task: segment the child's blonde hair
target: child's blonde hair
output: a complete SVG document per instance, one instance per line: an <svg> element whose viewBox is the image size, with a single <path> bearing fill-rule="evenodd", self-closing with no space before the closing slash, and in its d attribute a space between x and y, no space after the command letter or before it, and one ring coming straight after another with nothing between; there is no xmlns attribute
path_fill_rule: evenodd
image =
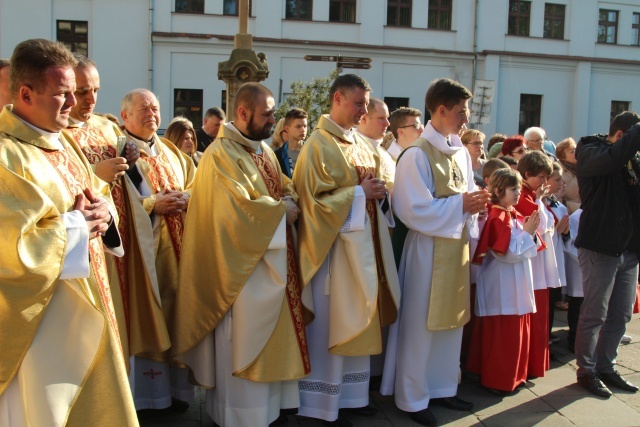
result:
<svg viewBox="0 0 640 427"><path fill-rule="evenodd" d="M491 190L491 202L494 204L498 204L500 199L503 197L509 187L515 187L520 188L522 184L522 178L519 172L509 168L502 168L494 171L491 176L489 182L489 186Z"/></svg>

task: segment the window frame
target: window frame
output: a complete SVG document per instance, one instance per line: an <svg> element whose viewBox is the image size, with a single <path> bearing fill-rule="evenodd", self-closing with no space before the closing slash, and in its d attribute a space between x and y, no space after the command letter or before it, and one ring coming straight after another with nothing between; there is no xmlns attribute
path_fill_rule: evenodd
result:
<svg viewBox="0 0 640 427"><path fill-rule="evenodd" d="M198 14L204 14L205 8L205 0L175 0L174 5L174 9L175 13ZM178 2L186 2L185 10L178 10ZM197 3L201 3L201 9L196 10L194 6Z"/></svg>
<svg viewBox="0 0 640 427"><path fill-rule="evenodd" d="M70 20L59 19L61 20L56 20L56 40L65 44L72 52L81 54L87 57L89 56L88 43L89 29L89 25L88 21ZM61 33L60 24L62 23L67 23L71 24L70 35L65 35L61 37ZM79 33L75 30L78 23L86 25L86 33ZM83 50L79 50L79 45L84 44L86 48Z"/></svg>
<svg viewBox="0 0 640 427"><path fill-rule="evenodd" d="M453 6L453 0L429 0L428 7L428 28L431 29L446 30L450 31L452 28ZM448 2L448 6L443 4L444 2ZM435 21L432 26L432 19Z"/></svg>
<svg viewBox="0 0 640 427"><path fill-rule="evenodd" d="M525 0L509 0L508 8L508 22L507 35L521 36L526 37L530 37L531 8L531 1ZM527 12L521 12L520 7L525 5L529 8ZM519 6L517 11L513 11L513 6ZM521 33L518 29L525 28L526 30ZM521 27L522 23L526 23L525 27Z"/></svg>
<svg viewBox="0 0 640 427"><path fill-rule="evenodd" d="M632 41L631 45L636 46L640 46L640 12L634 12L632 15ZM633 19L637 19L637 22L633 23Z"/></svg>
<svg viewBox="0 0 640 427"><path fill-rule="evenodd" d="M180 115L185 117L193 123L194 129L199 129L203 124L204 89L174 88L173 93L173 117ZM184 92L185 98L184 100L179 100L180 96L180 92ZM187 109L185 114L183 114L177 109L182 108ZM197 106L197 110L192 109ZM192 95L198 95L194 98Z"/></svg>
<svg viewBox="0 0 640 427"><path fill-rule="evenodd" d="M597 43L606 44L617 44L618 28L619 19L620 11L609 9L599 9L598 32L597 39ZM611 27L613 27L615 31L614 34L614 38L613 42L608 42L608 31L605 30ZM615 13L615 21L609 21L608 16L611 12ZM607 20L605 21L601 20L602 13L607 13ZM601 28L605 28L604 36L604 40L601 39Z"/></svg>
<svg viewBox="0 0 640 427"><path fill-rule="evenodd" d="M412 27L412 1L394 0L387 0L387 14L386 25L391 27L410 28ZM405 26L401 22L401 11L404 9L408 9L408 22ZM395 22L391 23L389 21L389 11L395 8Z"/></svg>
<svg viewBox="0 0 640 427"><path fill-rule="evenodd" d="M630 101L611 100L610 107L610 122L619 114L625 111L630 111L631 103Z"/></svg>
<svg viewBox="0 0 640 427"><path fill-rule="evenodd" d="M545 3L543 37L544 38L564 40L566 13L566 4L549 3ZM555 34L554 22L561 22L560 27L559 34ZM548 6L552 10L548 12ZM558 11L562 11L561 16Z"/></svg>
<svg viewBox="0 0 640 427"><path fill-rule="evenodd" d="M527 128L534 126L541 126L541 118L543 95L539 94L527 94L521 93L520 96L518 133L522 135ZM538 102L531 102L536 101Z"/></svg>
<svg viewBox="0 0 640 427"><path fill-rule="evenodd" d="M297 16L288 16L288 11L287 6L285 1L285 20L308 21L313 21L313 0L293 0L296 5ZM308 2L309 10L309 17L300 17L300 11L302 2ZM288 1L290 0L285 0Z"/></svg>
<svg viewBox="0 0 640 427"><path fill-rule="evenodd" d="M223 15L226 16L238 16L239 14L239 4L240 0L223 0ZM229 1L235 1L235 13L231 14L232 13L225 13L225 4ZM252 0L249 0L249 16L252 17Z"/></svg>
<svg viewBox="0 0 640 427"><path fill-rule="evenodd" d="M329 0L329 22L352 23L356 23L357 4L357 0ZM340 19L331 19L332 11L332 6L336 5L340 6L338 14ZM352 13L352 20L345 20L343 19L346 14L348 14L348 8L351 4L353 9Z"/></svg>

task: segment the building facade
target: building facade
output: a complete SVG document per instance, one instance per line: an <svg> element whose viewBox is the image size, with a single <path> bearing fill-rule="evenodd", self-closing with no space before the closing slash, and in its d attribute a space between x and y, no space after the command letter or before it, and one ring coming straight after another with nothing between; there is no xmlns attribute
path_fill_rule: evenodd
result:
<svg viewBox="0 0 640 427"><path fill-rule="evenodd" d="M542 126L554 141L608 130L609 117L617 111L640 109L640 0L601 1L590 0L251 0L249 30L254 36L254 51L265 53L271 74L265 83L282 102L293 81L325 77L337 66L333 61L305 61L305 56L359 57L372 59L357 66L370 68L342 68L368 79L373 89L372 96L386 99L391 109L403 105L424 110L424 96L430 81L441 76L456 79L479 94L487 81L494 86L492 95L485 98L484 123L477 125L487 136L496 132L515 134L532 125ZM148 87L160 97L164 128L175 114L188 115L198 125L206 108L224 105L224 83L217 78L218 63L227 60L233 46L233 37L238 31L237 0L0 0L0 56L9 57L14 46L24 39L36 37L62 40L98 63L102 88L97 111L119 113L122 95L135 87Z"/></svg>

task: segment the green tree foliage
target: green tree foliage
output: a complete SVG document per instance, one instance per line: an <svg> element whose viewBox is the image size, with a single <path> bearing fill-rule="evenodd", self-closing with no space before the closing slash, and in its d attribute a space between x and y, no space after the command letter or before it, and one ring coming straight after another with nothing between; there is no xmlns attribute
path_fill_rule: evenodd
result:
<svg viewBox="0 0 640 427"><path fill-rule="evenodd" d="M310 82L304 82L300 80L292 82L291 87L291 93L275 112L276 121L284 117L291 108L300 108L304 110L309 114L308 123L309 134L314 129L321 115L329 113L329 90L332 83L339 74L339 70L334 70L327 78L315 78Z"/></svg>

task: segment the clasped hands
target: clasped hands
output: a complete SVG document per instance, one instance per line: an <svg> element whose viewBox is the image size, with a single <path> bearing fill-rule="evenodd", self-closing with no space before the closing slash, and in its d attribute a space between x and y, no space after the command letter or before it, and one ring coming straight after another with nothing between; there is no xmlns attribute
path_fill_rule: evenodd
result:
<svg viewBox="0 0 640 427"><path fill-rule="evenodd" d="M96 175L105 182L112 183L125 174L128 169L133 166L140 156L140 152L138 147L133 140L128 140L123 151L124 151L125 157L117 157L100 161L96 165ZM119 155L123 153L118 153Z"/></svg>
<svg viewBox="0 0 640 427"><path fill-rule="evenodd" d="M86 188L83 193L76 196L76 198L74 210L77 210L81 212L87 224L90 240L105 234L112 220L108 202L104 198L98 197L88 188Z"/></svg>

